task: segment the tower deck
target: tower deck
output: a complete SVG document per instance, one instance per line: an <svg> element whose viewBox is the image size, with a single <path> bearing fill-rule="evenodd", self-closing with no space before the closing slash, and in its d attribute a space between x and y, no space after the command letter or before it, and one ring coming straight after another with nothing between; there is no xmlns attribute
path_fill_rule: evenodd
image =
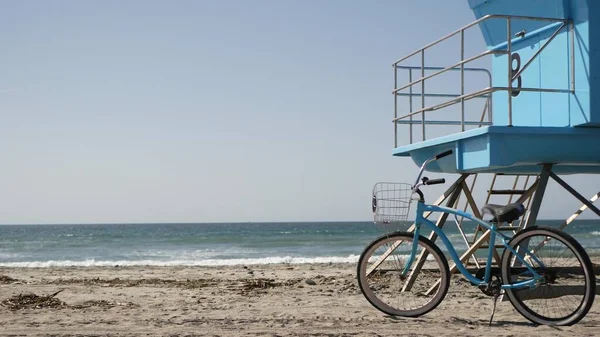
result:
<svg viewBox="0 0 600 337"><path fill-rule="evenodd" d="M600 3L583 0L547 0L548 6L539 6L538 1L506 0L468 0L477 20L394 62L394 156L410 156L416 164L421 165L425 159L447 150L453 150L454 154L429 167L430 171L453 173L511 173L536 174L540 172L543 164L552 164L556 174L600 173L600 109L592 92L600 83L600 77L594 76L595 64L600 58L595 51L600 43L594 32L600 28L596 23L600 8ZM441 44L452 44L461 53L458 62L432 66L424 61L450 58L435 53ZM465 36L478 26L488 47L482 52L467 56L469 40ZM491 60L491 66L481 66L486 58Z"/></svg>
<svg viewBox="0 0 600 337"><path fill-rule="evenodd" d="M596 128L531 127L505 126L495 126L491 125L461 132L395 148L392 153L396 156L410 156L419 167L427 159L447 150L453 150L453 155L439 160L429 165L427 170L435 172L458 173L482 173L486 172L503 173L536 174L540 172L542 163L554 164L553 169L557 174L600 173L600 129Z"/></svg>

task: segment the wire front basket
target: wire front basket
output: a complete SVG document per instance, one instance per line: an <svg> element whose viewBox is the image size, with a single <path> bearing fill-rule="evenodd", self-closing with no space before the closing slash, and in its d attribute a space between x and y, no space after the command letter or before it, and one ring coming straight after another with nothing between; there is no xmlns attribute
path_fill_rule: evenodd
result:
<svg viewBox="0 0 600 337"><path fill-rule="evenodd" d="M378 225L386 227L391 227L388 225L399 224L405 224L407 220L411 204L412 189L410 184L400 183L380 182L375 185L373 189L372 204L372 209L374 217L374 222Z"/></svg>

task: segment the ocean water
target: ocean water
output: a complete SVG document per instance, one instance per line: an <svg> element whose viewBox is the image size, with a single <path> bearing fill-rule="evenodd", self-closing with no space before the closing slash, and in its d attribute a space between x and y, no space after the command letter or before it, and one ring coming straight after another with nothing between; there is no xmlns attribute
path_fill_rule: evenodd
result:
<svg viewBox="0 0 600 337"><path fill-rule="evenodd" d="M165 266L180 265L192 266L196 265L213 266L224 265L286 263L296 264L301 263L357 262L362 250L374 239L383 234L385 229L370 222L313 222L309 223L244 223L128 224L68 225L0 225L0 266L11 267L88 266L145 265ZM569 225L565 231L574 236L586 249L591 256L600 256L600 220L583 220ZM466 248L454 222L448 222L444 230L459 251ZM474 232L472 224L464 224L465 231L470 239ZM561 221L539 221L540 225L560 225ZM406 229L410 224L402 224L398 229Z"/></svg>

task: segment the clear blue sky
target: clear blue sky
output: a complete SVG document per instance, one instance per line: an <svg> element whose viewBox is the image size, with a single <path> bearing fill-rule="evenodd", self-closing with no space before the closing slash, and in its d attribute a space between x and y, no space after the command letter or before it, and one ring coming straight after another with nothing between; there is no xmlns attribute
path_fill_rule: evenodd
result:
<svg viewBox="0 0 600 337"><path fill-rule="evenodd" d="M282 1L205 0L198 1L4 1L0 13L0 117L0 144L2 156L0 168L0 223L73 223L369 220L371 185L380 180L413 181L416 168L410 159L392 158L392 61L475 19L465 0L358 1L326 0ZM578 202L565 202L553 195L544 207L543 216L565 218L578 207ZM597 192L578 177L569 179L587 196ZM476 51L485 47L480 37L471 40ZM441 189L431 189L431 199L436 198Z"/></svg>

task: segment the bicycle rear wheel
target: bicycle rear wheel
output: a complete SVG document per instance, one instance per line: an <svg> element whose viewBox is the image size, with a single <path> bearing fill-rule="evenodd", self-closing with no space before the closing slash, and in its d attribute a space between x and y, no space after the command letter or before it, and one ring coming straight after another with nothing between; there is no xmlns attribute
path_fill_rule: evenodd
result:
<svg viewBox="0 0 600 337"><path fill-rule="evenodd" d="M450 275L447 261L440 249L429 240L423 237L419 237L417 251L415 258L410 270L403 274L407 260L410 256L413 244L413 233L397 232L380 237L372 242L361 255L358 264L358 283L363 294L372 305L379 310L390 315L410 317L420 316L432 310L443 300L449 287ZM417 259L421 254L425 254L421 270L412 277L413 272L418 266Z"/></svg>
<svg viewBox="0 0 600 337"><path fill-rule="evenodd" d="M518 289L506 289L506 294L516 310L526 318L534 323L548 325L570 325L574 324L583 318L591 308L595 296L596 284L593 266L587 254L580 244L571 236L557 229L541 227L533 227L516 234L509 244L536 272L543 277L535 286ZM516 258L516 254L507 249L503 253L501 269L503 284L512 284L533 279L533 274Z"/></svg>

